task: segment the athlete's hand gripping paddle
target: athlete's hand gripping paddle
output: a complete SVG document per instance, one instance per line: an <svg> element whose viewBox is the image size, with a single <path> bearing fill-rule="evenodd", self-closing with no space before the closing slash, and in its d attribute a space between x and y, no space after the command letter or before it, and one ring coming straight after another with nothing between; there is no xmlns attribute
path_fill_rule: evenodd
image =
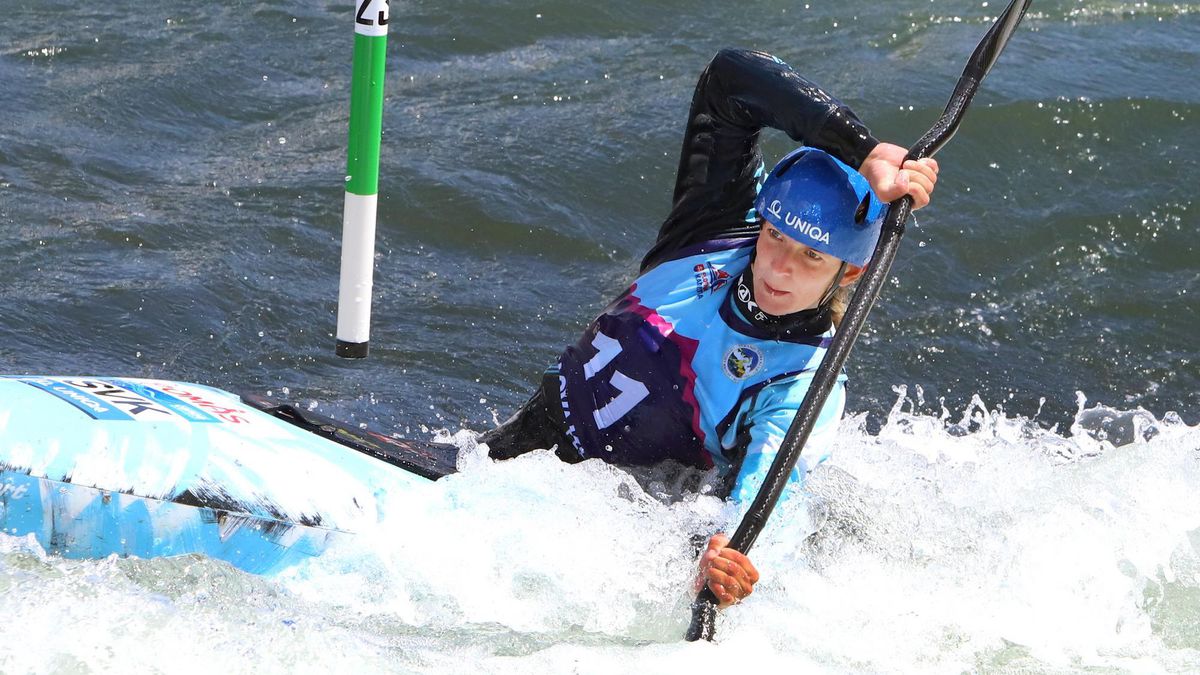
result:
<svg viewBox="0 0 1200 675"><path fill-rule="evenodd" d="M818 416L889 273L912 206L912 198L906 195L889 206L871 262L860 280L841 323L757 495L730 541L730 547L745 554L756 540L784 489ZM1027 10L1031 0L1012 0L983 38L971 56L942 115L929 131L912 146L906 159L917 160L932 156L953 136L981 81L991 69ZM692 621L686 636L687 641L713 640L718 600L706 585L694 602Z"/></svg>

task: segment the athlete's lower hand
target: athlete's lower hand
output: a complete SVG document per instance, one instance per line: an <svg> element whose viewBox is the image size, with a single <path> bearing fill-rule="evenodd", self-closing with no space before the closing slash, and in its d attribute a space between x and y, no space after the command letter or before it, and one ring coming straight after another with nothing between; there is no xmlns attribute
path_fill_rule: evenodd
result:
<svg viewBox="0 0 1200 675"><path fill-rule="evenodd" d="M937 162L932 158L927 158L916 161L904 161L908 151L902 147L888 143L881 142L871 152L861 165L859 171L867 180L878 197L885 202L892 202L907 194L912 197L914 211L927 205L936 184L939 168Z"/></svg>
<svg viewBox="0 0 1200 675"><path fill-rule="evenodd" d="M730 539L722 534L716 534L710 538L706 549L700 558L699 571L696 581L695 590L699 591L705 581L717 598L722 609L740 601L752 593L754 584L759 581L759 573L746 555L727 547Z"/></svg>

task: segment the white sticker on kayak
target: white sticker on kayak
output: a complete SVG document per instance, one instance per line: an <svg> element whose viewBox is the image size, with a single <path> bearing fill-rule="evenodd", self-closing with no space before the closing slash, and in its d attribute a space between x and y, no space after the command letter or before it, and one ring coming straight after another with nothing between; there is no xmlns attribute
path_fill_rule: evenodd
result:
<svg viewBox="0 0 1200 675"><path fill-rule="evenodd" d="M217 417L192 404L181 400L165 392L141 384L119 380L80 378L18 378L23 382L48 393L70 404L94 419L117 421L163 421L181 418L191 422L211 423L220 421Z"/></svg>

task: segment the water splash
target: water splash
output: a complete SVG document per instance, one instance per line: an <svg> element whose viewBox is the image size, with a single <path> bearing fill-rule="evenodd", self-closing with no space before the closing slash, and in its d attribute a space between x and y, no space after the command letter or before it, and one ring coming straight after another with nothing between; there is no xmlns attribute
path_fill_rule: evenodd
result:
<svg viewBox="0 0 1200 675"><path fill-rule="evenodd" d="M1195 616L1200 613L1200 431L1171 416L1085 405L1065 436L976 397L965 410L924 414L924 392L898 386L896 401L880 433L867 433L865 414L848 418L832 463L812 474L809 497L783 504L752 552L764 578L751 600L722 616L717 645L681 644L693 567L692 534L721 526L727 507L713 496L684 496L679 477L665 473L634 477L598 461L566 466L544 451L496 464L465 432L443 436L465 448L460 473L438 482L431 497L388 495L384 521L352 543L276 579L256 578L204 559L69 561L44 555L33 542L0 536L0 610L12 619L0 640L0 669L42 671L84 662L94 668L166 668L177 657L132 644L177 645L185 654L247 668L338 667L345 661L370 671L492 672L564 671L587 662L589 672L668 669L754 651L769 663L802 664L806 671L1190 670L1200 666Z"/></svg>

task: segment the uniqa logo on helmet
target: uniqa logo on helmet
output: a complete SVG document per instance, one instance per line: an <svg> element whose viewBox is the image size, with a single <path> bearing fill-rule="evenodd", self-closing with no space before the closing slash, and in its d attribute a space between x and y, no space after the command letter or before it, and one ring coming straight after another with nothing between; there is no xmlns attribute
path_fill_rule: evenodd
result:
<svg viewBox="0 0 1200 675"><path fill-rule="evenodd" d="M764 181L755 202L755 207L762 218L794 240L852 265L863 267L869 262L880 233L885 206L872 191L866 179L853 168L824 151L803 146L780 160Z"/></svg>
<svg viewBox="0 0 1200 675"><path fill-rule="evenodd" d="M821 243L830 245L829 233L825 231L819 226L806 221L789 210L786 215L782 214L782 204L780 200L776 199L768 206L767 211L777 219L776 224L780 223L795 230L799 233Z"/></svg>

